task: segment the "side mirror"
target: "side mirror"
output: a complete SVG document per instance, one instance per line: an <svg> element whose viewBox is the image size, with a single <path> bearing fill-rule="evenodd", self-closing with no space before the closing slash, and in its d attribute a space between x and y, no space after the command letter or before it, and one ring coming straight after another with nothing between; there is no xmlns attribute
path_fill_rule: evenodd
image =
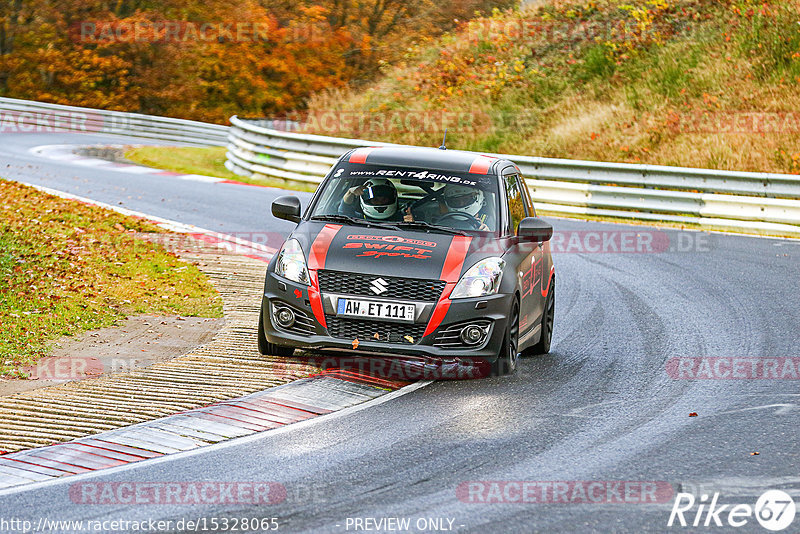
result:
<svg viewBox="0 0 800 534"><path fill-rule="evenodd" d="M272 204L272 213L275 217L297 223L301 221L301 208L299 199L294 196L283 196L274 200Z"/></svg>
<svg viewBox="0 0 800 534"><path fill-rule="evenodd" d="M526 217L519 222L517 233L518 237L529 240L544 241L549 241L553 234L553 229L552 225L537 217Z"/></svg>

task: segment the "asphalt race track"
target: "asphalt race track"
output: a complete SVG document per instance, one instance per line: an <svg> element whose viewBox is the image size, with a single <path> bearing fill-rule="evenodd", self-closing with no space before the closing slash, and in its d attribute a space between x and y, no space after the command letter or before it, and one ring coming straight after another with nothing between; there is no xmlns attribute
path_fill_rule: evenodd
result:
<svg viewBox="0 0 800 534"><path fill-rule="evenodd" d="M742 528L729 527L727 511L719 516L725 527L694 527L667 526L677 491L718 497L718 504L754 504L766 489L783 489L800 503L800 383L790 367L800 355L800 242L658 229L552 218L566 251L554 253L557 272L557 308L552 354L523 359L515 376L463 381L439 381L399 397L363 409L187 454L0 494L0 516L32 520L168 520L190 520L220 518L277 518L279 532L342 532L393 531L389 518L408 519L410 532L450 529L460 532L620 532L715 531L766 532L752 516ZM2 134L0 176L57 189L150 214L226 233L287 232L291 226L270 216L270 203L281 190L233 184L192 182L165 176L135 175L46 160L27 153L30 147L48 144L89 144L126 142L92 135L56 134ZM286 498L275 505L217 504L82 504L69 487L77 482L276 482L286 487ZM643 235L662 246L655 252L588 251L587 231L615 243L622 231ZM729 379L681 379L675 358L703 358ZM756 364L734 358L778 358L777 375L753 375ZM535 493L522 503L514 481L538 482ZM638 503L641 487L660 488L655 502ZM566 498L545 490L556 481L569 488ZM597 499L583 498L574 489L591 487ZM510 502L473 502L490 496ZM698 509L696 504L685 516L690 523ZM786 532L798 532L800 516ZM548 502L530 502L546 492Z"/></svg>

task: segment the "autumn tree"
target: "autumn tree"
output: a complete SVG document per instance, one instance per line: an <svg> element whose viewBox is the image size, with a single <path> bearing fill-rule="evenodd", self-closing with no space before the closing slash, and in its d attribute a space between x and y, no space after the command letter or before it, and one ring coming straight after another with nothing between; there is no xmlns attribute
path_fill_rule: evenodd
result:
<svg viewBox="0 0 800 534"><path fill-rule="evenodd" d="M0 95L59 103L181 117L224 123L230 115L277 116L303 107L311 93L375 78L382 62L393 62L414 39L437 34L455 26L456 20L498 3L479 0L440 5L431 0L227 0L5 0L0 6ZM259 33L242 36L221 30L210 37L199 29L230 27L259 27ZM177 31L169 34L167 25Z"/></svg>

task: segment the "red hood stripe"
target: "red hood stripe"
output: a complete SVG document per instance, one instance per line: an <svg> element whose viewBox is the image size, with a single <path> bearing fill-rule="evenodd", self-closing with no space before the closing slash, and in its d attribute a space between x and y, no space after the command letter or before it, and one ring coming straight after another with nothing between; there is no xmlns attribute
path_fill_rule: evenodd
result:
<svg viewBox="0 0 800 534"><path fill-rule="evenodd" d="M331 242L342 227L342 225L326 224L317 236L312 244L309 256L309 269L324 269L327 253Z"/></svg>
<svg viewBox="0 0 800 534"><path fill-rule="evenodd" d="M460 277L461 272L472 238L465 236L455 236L452 240L448 250L440 277L440 279L445 280L447 283L438 303L435 308L423 336L424 337L435 331L442 322L445 317L451 302L449 297Z"/></svg>
<svg viewBox="0 0 800 534"><path fill-rule="evenodd" d="M460 276L464 260L468 252L472 237L466 236L455 236L452 240L446 256L441 274L440 279L449 282L457 282Z"/></svg>
<svg viewBox="0 0 800 534"><path fill-rule="evenodd" d="M367 157L374 147L368 147L366 148L359 148L354 151L351 155L349 159L349 163L358 163L362 164L366 163Z"/></svg>

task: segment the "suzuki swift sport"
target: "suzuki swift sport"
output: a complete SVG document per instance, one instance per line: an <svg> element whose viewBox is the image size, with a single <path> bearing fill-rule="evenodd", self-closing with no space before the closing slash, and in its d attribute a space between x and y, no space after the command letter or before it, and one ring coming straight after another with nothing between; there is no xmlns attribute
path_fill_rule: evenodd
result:
<svg viewBox="0 0 800 534"><path fill-rule="evenodd" d="M555 272L548 242L552 235L552 226L537 217L519 168L511 161L467 152L415 147L357 148L343 155L324 179L303 215L297 197L282 197L273 201L272 214L298 224L268 266L259 321L259 349L261 353L288 357L296 349L336 351L367 356L409 356L438 359L481 358L490 363L495 374L514 372L520 352L545 353L550 349L555 305Z"/></svg>

